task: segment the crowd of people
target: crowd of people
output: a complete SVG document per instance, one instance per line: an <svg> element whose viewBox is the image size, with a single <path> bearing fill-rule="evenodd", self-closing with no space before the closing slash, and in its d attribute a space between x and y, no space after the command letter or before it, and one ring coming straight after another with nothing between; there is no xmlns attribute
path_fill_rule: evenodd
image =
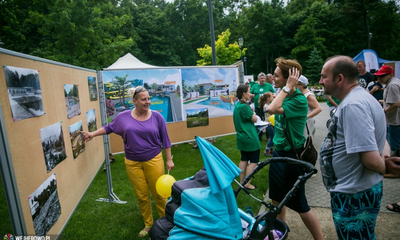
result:
<svg viewBox="0 0 400 240"><path fill-rule="evenodd" d="M319 159L323 183L331 196L331 209L338 239L375 239L375 223L380 208L382 196L382 177L400 177L400 80L394 77L394 69L386 64L378 70L367 71L365 61L354 62L352 58L345 56L334 56L327 59L322 69L319 84L323 86L323 90L329 110L330 119L327 123L328 132L322 144ZM255 105L255 112L258 116L262 113L275 116L272 157L282 156L296 158L303 151L305 139L308 133L307 128L312 136L315 132L314 117L322 111L321 107L315 96L308 86L310 81L302 73L302 68L297 61L278 58L276 62L277 66L271 80L272 91L266 92L258 87L249 91L261 100L259 105ZM303 170L283 163L271 163L269 171L269 196L275 206L279 204ZM324 239L318 219L309 206L305 194L304 185L302 185L286 205L298 213L314 239ZM400 202L386 205L388 210L400 213ZM278 217L285 222L285 208ZM260 73L261 78L271 74ZM249 83L248 86L260 86L255 83ZM368 218L368 221L360 221L361 218ZM268 122L268 117L264 115L264 120ZM280 89L279 93L275 93L275 89ZM266 84L262 78L262 85Z"/></svg>
<svg viewBox="0 0 400 240"><path fill-rule="evenodd" d="M372 74L365 70L365 61L354 62L352 58L345 56L334 56L327 59L322 68L319 84L323 86L330 112L330 119L327 124L328 132L324 140L320 151L319 162L323 182L331 197L331 209L338 239L375 239L375 223L382 199L382 180L384 176L400 177L400 80L394 77L394 69L386 64ZM308 78L302 74L302 67L295 59L276 58L276 67L273 74L259 73L256 81L239 85L236 91L237 101L233 113L233 121L237 136L237 148L240 152L240 182L257 167L262 149L264 156L296 158L303 151L307 135L315 136L315 116L321 113L322 109L314 93L310 90ZM86 141L105 134L115 133L123 137L126 171L135 193L144 223L144 228L139 232L138 237L146 237L153 224L152 209L150 197L151 192L159 216L164 217L167 200L156 192L156 181L164 172L163 148L166 156L166 167L168 171L174 168L171 152L171 145L165 121L160 113L150 110L150 97L146 89L140 86L130 89L134 108L117 115L112 122L93 132L82 132ZM269 196L273 204L277 206L304 171L301 167L288 164L284 162L272 162L269 171ZM297 212L314 239L324 239L318 218L309 205L305 193L305 186L303 183L285 206ZM400 202L387 205L390 211L400 212ZM260 121L267 122L261 132L254 124ZM278 216L281 220L286 221L286 208L284 207ZM261 142L265 131L268 140L266 146L262 148ZM258 187L249 181L245 187L250 191ZM358 221L366 216L369 221Z"/></svg>

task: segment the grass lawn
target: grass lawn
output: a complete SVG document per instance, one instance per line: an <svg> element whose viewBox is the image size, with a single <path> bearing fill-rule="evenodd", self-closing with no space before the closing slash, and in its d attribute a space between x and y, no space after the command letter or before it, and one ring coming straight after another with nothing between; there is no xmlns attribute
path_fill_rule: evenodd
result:
<svg viewBox="0 0 400 240"><path fill-rule="evenodd" d="M59 239L67 240L80 239L140 239L136 236L144 226L143 221L137 203L133 189L128 179L125 169L123 154L115 155L116 161L111 164L112 180L113 190L116 196L122 201L127 201L127 204L121 204L101 202L97 202L96 199L101 198L107 198L107 185L106 174L102 166L89 187L63 231ZM203 167L203 163L199 149L193 149L192 145L184 143L172 147L172 151L175 168L169 173L177 180L181 180L194 175L198 171ZM224 153L237 165L240 159L240 152L236 148L236 134L219 138L212 144ZM257 189L250 192L255 196L262 199L267 190L268 182L268 169L264 168L254 176L255 177L251 183L257 185ZM241 191L237 199L238 207L244 210L247 206L251 206L253 213L258 213L260 204L242 191ZM153 203L153 212L154 220L158 218L155 208ZM266 160L261 150L260 155L260 161ZM261 146L263 150L267 142L263 139ZM232 186L236 189L238 184L232 182Z"/></svg>

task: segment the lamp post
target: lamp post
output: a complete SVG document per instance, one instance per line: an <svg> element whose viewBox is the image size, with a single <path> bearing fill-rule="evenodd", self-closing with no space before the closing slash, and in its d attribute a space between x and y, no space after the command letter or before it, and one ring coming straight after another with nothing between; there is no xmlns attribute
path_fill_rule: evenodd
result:
<svg viewBox="0 0 400 240"><path fill-rule="evenodd" d="M245 55L243 58L244 64L244 69L245 75L247 75L246 62L247 59Z"/></svg>
<svg viewBox="0 0 400 240"><path fill-rule="evenodd" d="M211 39L212 57L212 65L217 65L216 53L215 42L214 25L213 21L212 6L212 1L210 0L208 0L209 15L210 29Z"/></svg>
<svg viewBox="0 0 400 240"><path fill-rule="evenodd" d="M238 39L238 44L240 48L241 58L240 58L242 62L242 48L244 40L243 39L241 35Z"/></svg>
<svg viewBox="0 0 400 240"><path fill-rule="evenodd" d="M241 57L240 57L242 64L242 68L240 69L239 67L240 71L240 81L243 85L244 83L244 72L243 70L244 68L242 56L242 49L243 43L244 41L242 36L241 35L238 39L238 44L240 48Z"/></svg>

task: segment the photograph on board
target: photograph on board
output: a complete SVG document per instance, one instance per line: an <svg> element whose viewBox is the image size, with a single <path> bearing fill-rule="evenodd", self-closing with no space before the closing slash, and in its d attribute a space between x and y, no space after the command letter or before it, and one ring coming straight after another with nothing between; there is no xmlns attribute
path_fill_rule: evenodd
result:
<svg viewBox="0 0 400 240"><path fill-rule="evenodd" d="M61 121L56 123L51 125L44 128L40 129L40 133L43 150L45 159L45 163L47 172L49 172L67 157Z"/></svg>
<svg viewBox="0 0 400 240"><path fill-rule="evenodd" d="M105 97L111 101L116 110L110 118L114 118L119 112L133 109L132 97L128 92L129 88L140 86L144 87L149 93L151 104L149 109L159 112L164 118L166 122L175 122L182 121L183 117L181 91L181 77L179 69L142 69L138 70L121 70L103 71L103 76Z"/></svg>
<svg viewBox="0 0 400 240"><path fill-rule="evenodd" d="M13 121L17 121L29 118L37 117L45 114L43 107L42 100L42 95L39 78L39 72L36 70L16 67L8 66L3 66L7 86L7 90L12 113L13 117Z"/></svg>
<svg viewBox="0 0 400 240"><path fill-rule="evenodd" d="M98 98L97 86L96 81L96 77L88 76L88 83L89 93L90 101L96 101Z"/></svg>
<svg viewBox="0 0 400 240"><path fill-rule="evenodd" d="M93 131L97 130L96 117L95 113L95 109L93 109L86 112L88 126L88 130L89 132L93 132Z"/></svg>
<svg viewBox="0 0 400 240"><path fill-rule="evenodd" d="M80 105L79 94L78 89L78 85L72 84L64 84L64 93L67 111L67 118L69 119L75 116L77 116L81 114Z"/></svg>
<svg viewBox="0 0 400 240"><path fill-rule="evenodd" d="M55 174L53 174L44 182L31 194L28 197L29 204L33 221L33 224L36 236L45 236L55 223L58 219L61 213L61 207L57 190L57 184Z"/></svg>
<svg viewBox="0 0 400 240"><path fill-rule="evenodd" d="M237 68L230 67L212 68L204 67L206 68L200 68L185 68L181 69L182 75L183 106L185 110L190 109L195 109L204 107L208 108L208 113L210 118L215 117L226 116L233 115L233 111L238 100L236 96L236 89L238 85L238 73Z"/></svg>
<svg viewBox="0 0 400 240"><path fill-rule="evenodd" d="M78 122L70 126L69 125L69 130L72 148L73 154L74 159L76 159L80 153L84 151L85 149L85 142L81 133L81 131L83 131L82 125L82 121L78 121Z"/></svg>
<svg viewBox="0 0 400 240"><path fill-rule="evenodd" d="M208 108L201 108L197 109L186 109L186 112L187 128L189 128L201 126L208 126L209 124Z"/></svg>

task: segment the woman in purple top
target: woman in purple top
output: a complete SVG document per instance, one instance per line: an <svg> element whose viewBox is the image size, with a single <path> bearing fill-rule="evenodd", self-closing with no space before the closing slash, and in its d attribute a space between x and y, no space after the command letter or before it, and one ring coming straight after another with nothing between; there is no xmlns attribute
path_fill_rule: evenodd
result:
<svg viewBox="0 0 400 240"><path fill-rule="evenodd" d="M165 121L161 114L155 111L150 110L151 101L147 90L140 86L129 90L132 96L135 107L132 111L125 111L117 115L111 123L93 132L83 132L85 141L89 141L95 137L113 132L121 136L124 141L125 163L128 176L136 194L140 210L143 217L145 226L143 230L139 232L139 237L143 237L147 236L153 224L152 210L149 191L149 187L151 192L160 218L165 215L165 207L167 199L159 195L156 190L156 182L158 178L164 174L164 162L162 156L162 148L164 148L167 160L166 164L168 171L173 169L174 165L171 153L171 143L168 134Z"/></svg>

